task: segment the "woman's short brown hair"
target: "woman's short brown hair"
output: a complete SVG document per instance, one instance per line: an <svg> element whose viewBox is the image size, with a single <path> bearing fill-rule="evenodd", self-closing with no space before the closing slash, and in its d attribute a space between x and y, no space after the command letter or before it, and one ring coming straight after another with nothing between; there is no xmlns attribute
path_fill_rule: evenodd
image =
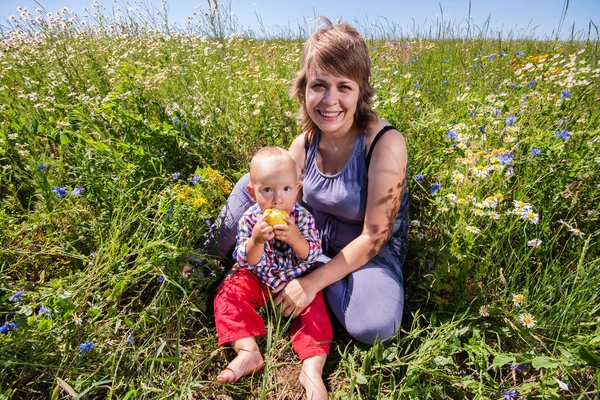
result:
<svg viewBox="0 0 600 400"><path fill-rule="evenodd" d="M343 76L348 77L357 82L359 86L359 97L353 123L360 133L365 134L370 123L376 119L376 115L371 109L371 104L375 91L369 82L370 76L371 62L367 45L364 39L353 26L347 23L334 24L326 18L322 18L325 24L314 31L308 40L304 43L300 70L297 75L290 89L290 95L297 98L300 104L298 115L298 123L303 132L308 135L308 142L312 141L318 128L307 113L305 95L309 69L314 66L336 76Z"/></svg>

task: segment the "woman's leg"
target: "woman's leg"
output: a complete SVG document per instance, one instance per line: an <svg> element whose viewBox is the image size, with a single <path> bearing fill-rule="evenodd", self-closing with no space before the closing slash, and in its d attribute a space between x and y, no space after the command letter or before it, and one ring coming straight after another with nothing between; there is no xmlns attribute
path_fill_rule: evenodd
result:
<svg viewBox="0 0 600 400"><path fill-rule="evenodd" d="M254 203L249 194L246 187L249 183L249 174L245 174L238 181L234 187L219 215L211 227L207 238L200 246L203 251L209 254L224 257L232 250L236 242L237 229L239 220L246 210Z"/></svg>
<svg viewBox="0 0 600 400"><path fill-rule="evenodd" d="M399 263L403 262L391 248L386 247L372 260L366 265L325 289L327 302L334 314L352 337L361 342L373 345L376 339L384 340L394 336L400 327L404 303L404 286Z"/></svg>

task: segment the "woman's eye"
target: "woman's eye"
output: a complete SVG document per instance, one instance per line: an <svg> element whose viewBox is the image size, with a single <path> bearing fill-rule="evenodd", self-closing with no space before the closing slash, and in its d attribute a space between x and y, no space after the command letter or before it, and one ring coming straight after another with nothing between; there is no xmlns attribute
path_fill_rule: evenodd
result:
<svg viewBox="0 0 600 400"><path fill-rule="evenodd" d="M350 87L346 85L343 85L339 88L347 90L351 90L351 87Z"/></svg>
<svg viewBox="0 0 600 400"><path fill-rule="evenodd" d="M314 88L324 88L324 85L320 83L316 84L315 84L311 87Z"/></svg>

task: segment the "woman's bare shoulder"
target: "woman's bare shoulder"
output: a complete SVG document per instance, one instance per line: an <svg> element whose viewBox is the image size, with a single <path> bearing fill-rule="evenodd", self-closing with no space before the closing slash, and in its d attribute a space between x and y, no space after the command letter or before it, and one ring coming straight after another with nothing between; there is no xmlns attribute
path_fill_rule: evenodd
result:
<svg viewBox="0 0 600 400"><path fill-rule="evenodd" d="M306 134L302 133L295 138L290 146L289 151L292 157L296 162L300 170L304 164L306 150L305 147L305 135Z"/></svg>
<svg viewBox="0 0 600 400"><path fill-rule="evenodd" d="M403 135L396 129L393 129L386 132L378 141L373 151L377 151L379 147L386 147L391 146L392 149L396 149L401 152L406 152L405 144ZM369 126L366 138L366 146L367 150L371 148L373 141L377 135L384 127L393 125L388 122L378 117L377 120Z"/></svg>
<svg viewBox="0 0 600 400"><path fill-rule="evenodd" d="M289 150L292 154L296 152L301 151L304 155L305 149L305 141L306 141L304 132L300 134L295 138L290 146Z"/></svg>

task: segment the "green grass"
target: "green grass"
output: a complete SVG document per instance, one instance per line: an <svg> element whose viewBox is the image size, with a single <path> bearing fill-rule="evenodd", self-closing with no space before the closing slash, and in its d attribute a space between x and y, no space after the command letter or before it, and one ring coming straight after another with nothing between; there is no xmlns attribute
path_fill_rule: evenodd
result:
<svg viewBox="0 0 600 400"><path fill-rule="evenodd" d="M0 324L17 323L0 336L0 398L64 398L74 393L81 398L211 398L222 394L237 398L302 398L296 379L300 364L290 348L285 320L271 308L264 311L270 335L260 340L267 362L264 370L233 385L218 385L215 378L234 353L217 346L211 298L229 264L197 254L196 247L255 151L266 144L287 147L299 132L293 115L298 105L288 97L288 87L298 67L302 42L295 39L258 40L222 34L233 21L199 20L195 27L220 39L154 29L161 20L121 21L100 9L87 27L50 22L34 32L25 20L26 31L6 33L0 48ZM410 250L404 270L407 298L402 328L395 339L369 347L355 342L338 327L324 376L333 398L495 399L513 388L527 398L597 398L600 384L600 261L599 242L600 159L598 38L571 42L487 39L485 34L468 39L440 28L437 38L412 39L387 33L389 40L368 40L374 65L372 81L377 91L374 110L405 134L409 153L411 215ZM514 200L526 202L536 224L515 212ZM193 255L205 259L197 270L185 266ZM521 322L526 313L536 324L529 328ZM556 379L568 383L571 393L562 392ZM92 349L80 351L79 344L93 342ZM430 188L438 182L443 186L433 194ZM524 295L518 307L512 297ZM565 129L569 140L556 136ZM68 191L61 198L56 187Z"/></svg>

